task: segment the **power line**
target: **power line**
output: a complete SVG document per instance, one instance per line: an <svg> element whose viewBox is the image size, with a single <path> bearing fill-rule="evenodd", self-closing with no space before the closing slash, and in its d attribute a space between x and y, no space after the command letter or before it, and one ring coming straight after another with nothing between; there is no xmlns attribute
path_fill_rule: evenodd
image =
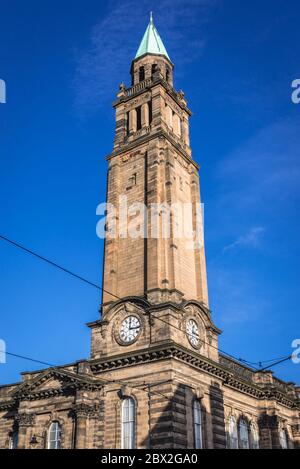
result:
<svg viewBox="0 0 300 469"><path fill-rule="evenodd" d="M289 355L289 356L282 359L271 365L272 369L275 366L285 362L291 359L292 357L292 355ZM261 369L258 371L263 371L271 369L269 368L271 367L266 367Z"/></svg>
<svg viewBox="0 0 300 469"><path fill-rule="evenodd" d="M60 265L43 256L28 248L0 234L0 239L5 241L31 255L68 274L84 282L89 285L114 297L118 300L123 300L120 297L108 291L96 284ZM205 342L206 345L210 345L211 347L216 349L234 359L238 361L242 361L241 360L218 348ZM182 332L181 329L174 325L169 323L161 318L155 317L157 316L152 316L153 318L165 323L171 327L173 327ZM135 307L143 312L145 311L149 311L149 307L144 310L136 305L133 306Z"/></svg>
<svg viewBox="0 0 300 469"><path fill-rule="evenodd" d="M7 238L2 235L0 235L0 239L1 239L22 250L41 260L62 271L84 282L89 285L94 287L100 290L105 291L104 289L103 289L98 285L73 272L68 269L67 269L52 261L45 257L40 255L32 250L27 248L20 244Z"/></svg>
<svg viewBox="0 0 300 469"><path fill-rule="evenodd" d="M18 358L33 362L37 363L51 367L55 367L55 365L45 362L38 360L25 356L8 352L6 351L1 353L12 356Z"/></svg>
<svg viewBox="0 0 300 469"><path fill-rule="evenodd" d="M43 261L54 267L95 288L117 299L122 301L122 298L105 289L85 278L54 262L49 259L22 245L0 234L0 239L18 248L42 261ZM208 345L213 348L217 350L238 362L243 362L251 366L254 370L259 371L263 371L268 368L260 369L260 370L252 365L257 364L253 362L252 363L244 359L235 357L232 355L215 346L204 341L201 341L206 345ZM160 321L182 332L180 328L168 322L161 318L151 315L152 318ZM134 307L143 312L150 312L150 308L143 309L134 304ZM270 366L272 367L287 360L288 358L287 358ZM266 362L257 362L259 365ZM32 360L38 362L40 361ZM47 363L39 362L45 364Z"/></svg>
<svg viewBox="0 0 300 469"><path fill-rule="evenodd" d="M29 361L40 364L45 365L52 368L60 368L60 366L54 365L47 362L45 362L29 357L18 354L11 353L6 351L5 354L8 355ZM100 379L107 384L111 384L116 383L123 385L126 384L131 387L137 389L141 390L141 388L145 386L149 388L149 385L144 382L143 382L138 385L133 385L135 384L128 382L123 381L125 380L109 380L102 377ZM147 391L151 394L153 394L164 398L168 400L168 401L172 401L172 397L165 396L164 394L157 391ZM150 387L156 385L162 384L166 384L167 382L165 381L163 382L151 384Z"/></svg>

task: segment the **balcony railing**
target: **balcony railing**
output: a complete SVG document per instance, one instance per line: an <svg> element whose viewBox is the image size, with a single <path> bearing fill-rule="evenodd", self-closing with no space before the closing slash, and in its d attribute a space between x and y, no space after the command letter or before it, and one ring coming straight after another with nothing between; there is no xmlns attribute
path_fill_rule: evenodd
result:
<svg viewBox="0 0 300 469"><path fill-rule="evenodd" d="M152 82L152 78L149 78L139 83L138 83L125 91L125 95L126 97L130 97L140 92L149 86Z"/></svg>

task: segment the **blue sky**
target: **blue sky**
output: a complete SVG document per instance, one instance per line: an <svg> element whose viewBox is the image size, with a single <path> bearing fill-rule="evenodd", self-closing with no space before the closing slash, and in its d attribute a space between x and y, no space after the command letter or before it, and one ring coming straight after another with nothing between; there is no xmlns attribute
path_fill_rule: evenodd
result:
<svg viewBox="0 0 300 469"><path fill-rule="evenodd" d="M0 15L0 77L7 83L7 104L0 104L0 232L96 282L101 282L103 242L96 237L96 206L105 200L106 172L105 156L112 150L114 116L111 105L121 80L129 85L129 68L147 24L149 11L153 9L155 22L175 66L175 87L184 90L193 113L191 121L191 140L194 158L201 166L202 199L205 204L205 228L210 300L215 322L224 331L220 340L221 349L253 362L289 355L292 340L300 337L298 304L299 284L299 246L300 106L291 102L291 82L300 77L299 60L299 1L254 0L250 1L230 0L164 0L160 2L128 0L113 1L1 0ZM98 318L100 295L97 291L0 241L0 338L5 339L8 351L29 356L54 364L63 364L89 356L89 331L84 324ZM0 365L0 383L16 382L21 371L39 369L39 365L8 356L7 365ZM287 363L276 367L276 374L283 379L299 382L299 366Z"/></svg>

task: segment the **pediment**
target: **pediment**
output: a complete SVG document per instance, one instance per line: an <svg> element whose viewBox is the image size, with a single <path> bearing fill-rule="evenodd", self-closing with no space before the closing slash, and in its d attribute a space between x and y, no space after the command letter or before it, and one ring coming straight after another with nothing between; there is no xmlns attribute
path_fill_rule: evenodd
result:
<svg viewBox="0 0 300 469"><path fill-rule="evenodd" d="M13 394L17 398L44 398L62 394L66 392L75 392L76 389L93 389L98 388L101 384L86 376L76 374L76 373L65 370L61 370L54 368L52 368L38 374L33 380L23 382Z"/></svg>

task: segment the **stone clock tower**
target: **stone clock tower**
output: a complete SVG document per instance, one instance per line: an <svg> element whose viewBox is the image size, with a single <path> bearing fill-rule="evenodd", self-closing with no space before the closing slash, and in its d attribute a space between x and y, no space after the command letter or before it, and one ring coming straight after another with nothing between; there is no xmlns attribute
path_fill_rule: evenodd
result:
<svg viewBox="0 0 300 469"><path fill-rule="evenodd" d="M102 305L100 319L90 324L92 339L90 358L65 365L22 374L22 383L0 386L0 448L23 449L45 448L134 449L160 449L289 448L300 447L300 387L278 380L271 371L260 371L250 368L218 351L219 330L214 324L209 310L204 245L203 239L197 235L202 224L198 167L192 157L189 136L189 119L191 114L183 93L175 90L173 83L174 67L151 18L131 68L132 83L128 88L121 84L114 106L116 113L116 130L113 151L108 157L107 211ZM189 209L180 215L180 206Z"/></svg>
<svg viewBox="0 0 300 469"><path fill-rule="evenodd" d="M113 151L108 157L108 178L107 203L115 208L113 214L108 215L108 224L113 221L115 230L107 233L105 245L103 288L102 320L91 325L93 330L93 340L92 353L94 358L124 350L136 350L141 347L150 347L169 341L185 344L216 358L218 331L211 322L208 299L205 255L203 242L189 241L183 232L176 232L176 225L190 223L192 232L197 233L200 199L198 165L192 158L189 134L189 119L191 115L183 91L177 92L173 84L174 67L151 17L149 24L131 67L132 85L127 90L122 82L114 106L116 113L116 131ZM135 324L134 334L141 335L138 341L123 337L118 328L123 327L123 336L126 332L126 324L121 321L127 317L130 310L134 314L127 324ZM188 217L175 220L173 206L185 207ZM133 237L128 227L135 223L141 231ZM137 206L143 206L145 211L137 216ZM106 336L106 330L113 327L113 333ZM216 348L209 348L210 343ZM105 333L105 341L101 340Z"/></svg>
<svg viewBox="0 0 300 469"><path fill-rule="evenodd" d="M133 239L128 236L107 240L105 250L104 288L120 298L131 296L146 299L152 304L160 304L170 300L178 304L185 300L195 300L208 307L208 299L204 247L195 249L183 242L182 237L174 237L172 225L169 236L161 237L163 214L158 212L158 236L154 237L152 231L154 212L149 209L155 206L170 206L177 203L188 206L195 212L196 204L200 202L198 167L191 155L189 132L189 118L191 114L184 96L183 92L176 92L173 85L173 75L174 67L162 42L151 18L150 23L131 67L132 86L127 91L122 83L117 100L114 104L116 112L116 132L113 152L108 158L108 202L117 207L121 196L126 197L128 205L143 204L147 207L148 223L148 231L143 238ZM104 294L103 301L104 306L114 300L113 296ZM117 215L119 222L122 217Z"/></svg>

